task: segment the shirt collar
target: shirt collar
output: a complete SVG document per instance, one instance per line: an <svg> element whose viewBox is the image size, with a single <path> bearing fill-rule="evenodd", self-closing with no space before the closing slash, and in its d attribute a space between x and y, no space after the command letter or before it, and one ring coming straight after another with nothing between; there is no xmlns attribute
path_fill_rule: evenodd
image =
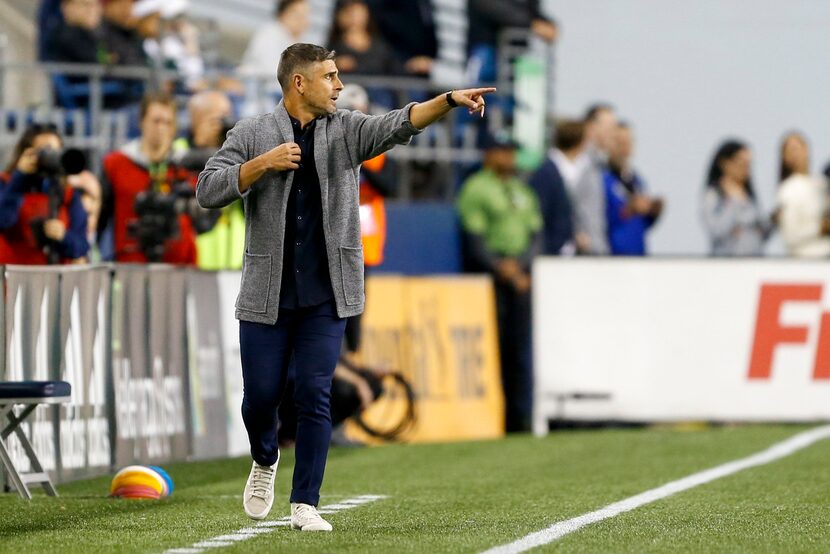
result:
<svg viewBox="0 0 830 554"><path fill-rule="evenodd" d="M290 120L292 127L295 131L299 131L304 132L313 128L316 124L317 118L314 119L307 124L305 128L301 127L301 122L295 118L289 113L288 116Z"/></svg>

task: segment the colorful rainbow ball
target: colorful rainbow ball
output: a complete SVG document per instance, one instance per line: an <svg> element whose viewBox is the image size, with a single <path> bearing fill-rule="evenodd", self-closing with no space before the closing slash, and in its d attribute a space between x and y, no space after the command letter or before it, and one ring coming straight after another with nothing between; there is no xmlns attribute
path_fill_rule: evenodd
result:
<svg viewBox="0 0 830 554"><path fill-rule="evenodd" d="M161 468L156 466L130 465L118 471L112 480L110 488L110 496L115 497L133 499L159 499L170 495L174 489L173 482L168 473Z"/></svg>

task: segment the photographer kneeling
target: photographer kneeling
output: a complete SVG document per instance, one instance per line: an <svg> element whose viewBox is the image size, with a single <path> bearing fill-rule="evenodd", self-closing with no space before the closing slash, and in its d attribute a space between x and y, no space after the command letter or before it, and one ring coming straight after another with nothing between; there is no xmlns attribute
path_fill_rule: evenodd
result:
<svg viewBox="0 0 830 554"><path fill-rule="evenodd" d="M124 146L121 150L109 153L102 161L107 192L103 217L113 217L115 261L140 263L155 262L195 266L197 261L196 232L203 232L212 226L212 215L198 206L195 200L196 173L178 164L172 156L172 147L176 132L176 106L171 98L162 94L150 94L143 98L140 109L140 137Z"/></svg>
<svg viewBox="0 0 830 554"><path fill-rule="evenodd" d="M0 189L0 228L2 235L0 242L0 264L14 264L37 265L67 263L83 258L89 249L87 238L87 216L81 200L82 191L67 185L65 176L84 172L85 162L83 154L76 150L62 151L62 140L54 126L35 124L27 128L15 147L11 162L2 178Z"/></svg>

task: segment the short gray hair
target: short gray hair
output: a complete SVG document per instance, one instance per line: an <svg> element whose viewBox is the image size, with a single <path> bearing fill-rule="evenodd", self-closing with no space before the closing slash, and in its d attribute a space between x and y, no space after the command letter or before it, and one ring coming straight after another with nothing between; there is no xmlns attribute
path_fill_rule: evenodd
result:
<svg viewBox="0 0 830 554"><path fill-rule="evenodd" d="M317 45L304 43L297 43L288 47L281 55L277 71L277 79L281 86L285 94L290 87L290 78L296 73L301 72L310 64L334 59L335 52L326 48Z"/></svg>

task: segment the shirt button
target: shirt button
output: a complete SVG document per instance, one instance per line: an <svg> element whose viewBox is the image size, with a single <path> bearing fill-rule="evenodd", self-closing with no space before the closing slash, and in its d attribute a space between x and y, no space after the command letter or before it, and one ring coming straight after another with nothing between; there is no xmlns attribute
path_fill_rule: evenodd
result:
<svg viewBox="0 0 830 554"><path fill-rule="evenodd" d="M301 271L300 267L299 269L298 267L296 270L297 273L300 273Z"/></svg>
<svg viewBox="0 0 830 554"><path fill-rule="evenodd" d="M302 189L298 189L298 194L301 194L303 192Z"/></svg>
<svg viewBox="0 0 830 554"><path fill-rule="evenodd" d="M301 246L302 242L301 244L301 241L297 241L296 244L296 246Z"/></svg>
<svg viewBox="0 0 830 554"><path fill-rule="evenodd" d="M297 216L297 220L302 220L302 216Z"/></svg>

